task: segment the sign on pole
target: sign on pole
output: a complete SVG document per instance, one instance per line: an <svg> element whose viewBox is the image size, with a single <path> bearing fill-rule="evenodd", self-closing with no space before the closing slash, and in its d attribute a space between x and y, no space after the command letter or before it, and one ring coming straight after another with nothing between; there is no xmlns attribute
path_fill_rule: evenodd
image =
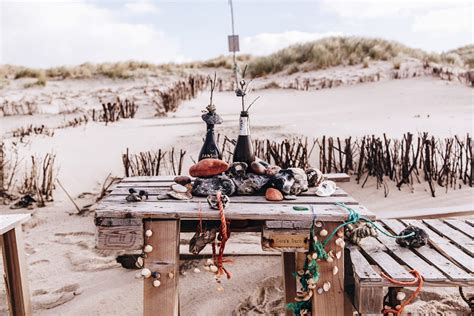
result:
<svg viewBox="0 0 474 316"><path fill-rule="evenodd" d="M229 35L228 38L228 46L229 52L237 52L240 50L239 43L239 36L237 35Z"/></svg>

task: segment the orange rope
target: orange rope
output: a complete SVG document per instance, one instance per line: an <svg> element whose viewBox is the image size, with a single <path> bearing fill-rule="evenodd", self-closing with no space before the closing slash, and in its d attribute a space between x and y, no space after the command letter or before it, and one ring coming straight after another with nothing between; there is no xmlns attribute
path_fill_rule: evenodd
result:
<svg viewBox="0 0 474 316"><path fill-rule="evenodd" d="M410 303L417 297L421 290L424 282L422 277L419 273L419 272L415 270L411 270L410 273L411 273L415 276L415 280L413 281L406 281L408 282L398 281L394 279L393 279L382 272L381 275L392 283L396 284L397 285L401 285L406 286L418 284L417 288L412 294L410 297L400 304L400 309L384 309L383 312L384 315L390 313L392 313L397 316L400 316L406 306Z"/></svg>
<svg viewBox="0 0 474 316"><path fill-rule="evenodd" d="M220 232L221 238L219 250L219 254L217 260L217 266L218 270L217 272L217 276L221 276L225 273L228 279L231 279L232 274L224 268L223 264L226 260L223 259L225 245L228 238L228 229L226 220L224 212L224 209L222 201L222 194L219 190L216 195L219 212L221 223Z"/></svg>

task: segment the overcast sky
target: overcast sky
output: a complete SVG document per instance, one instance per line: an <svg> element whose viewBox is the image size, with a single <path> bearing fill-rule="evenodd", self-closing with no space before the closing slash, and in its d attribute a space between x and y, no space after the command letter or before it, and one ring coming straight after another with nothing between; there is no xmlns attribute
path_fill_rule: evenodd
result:
<svg viewBox="0 0 474 316"><path fill-rule="evenodd" d="M132 60L140 60L158 63L165 62L179 62L211 58L227 53L227 35L231 33L229 4L227 0L201 1L171 1L51 0L47 1L37 0L24 1L0 0L0 63L40 67L79 64L85 62L98 62ZM294 1L234 0L236 32L241 36L241 53L267 54L293 43L312 40L331 35L355 35L386 38L396 40L413 47L440 52L473 43L472 18L474 11L472 1L458 0L335 0Z"/></svg>

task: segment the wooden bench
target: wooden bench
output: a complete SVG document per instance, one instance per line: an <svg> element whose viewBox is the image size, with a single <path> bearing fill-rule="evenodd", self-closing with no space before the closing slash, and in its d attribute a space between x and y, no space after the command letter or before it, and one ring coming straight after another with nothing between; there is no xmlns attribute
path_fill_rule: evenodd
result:
<svg viewBox="0 0 474 316"><path fill-rule="evenodd" d="M22 239L22 231L21 224L30 218L30 214L13 214L11 215L0 215L0 231L4 264L6 289L9 306L10 314L23 316L32 314L30 301L29 290L24 259Z"/></svg>
<svg viewBox="0 0 474 316"><path fill-rule="evenodd" d="M182 201L169 199L157 200L157 195L167 191L173 183L173 177L161 177L133 177L123 179L97 207L95 223L97 227L96 246L100 249L111 249L128 251L143 249L145 240L144 235L145 230L152 230L153 234L146 242L154 248L144 260L145 267L162 275L160 287L154 288L150 280L144 281L144 315L177 315L179 311L178 302L178 276L179 254L180 232L195 232L199 218L207 221L219 220L219 212L209 208L205 197L194 197L190 200ZM348 218L348 211L334 203L339 202L346 203L365 216L374 219L374 215L340 188L330 197L319 197L315 195L314 187L294 200L286 200L279 202L268 202L263 195L255 196L232 196L230 205L225 210L226 219L230 221L232 234L244 231L261 232L263 248L283 251L282 260L286 302L293 302L296 294L297 282L293 274L304 262L307 245L308 227L315 214L322 227L317 229L331 231ZM321 262L321 282L331 282L332 288L322 295L313 296L313 313L319 315L344 315L344 250L339 257L333 263ZM148 190L149 199L141 202L126 202L129 188ZM336 181L350 181L346 174L327 174L326 178ZM326 247L335 251L341 250L333 240ZM335 265L340 272L335 276L332 272ZM294 210L295 206L304 207L304 210Z"/></svg>
<svg viewBox="0 0 474 316"><path fill-rule="evenodd" d="M384 298L387 293L393 307L400 303L396 298L396 292L401 289L400 285L393 284L381 275L381 272L398 281L414 281L414 276L408 271L412 269L419 271L424 280L424 287L463 287L474 286L474 220L448 219L402 220L390 219L377 222L379 226L395 234L399 234L409 224L425 229L429 236L429 244L417 249L411 249L400 247L394 239L379 233L377 238L369 237L362 240L359 246L350 245L346 247L346 289L353 300L354 306L360 314L374 314L381 315L384 305Z"/></svg>

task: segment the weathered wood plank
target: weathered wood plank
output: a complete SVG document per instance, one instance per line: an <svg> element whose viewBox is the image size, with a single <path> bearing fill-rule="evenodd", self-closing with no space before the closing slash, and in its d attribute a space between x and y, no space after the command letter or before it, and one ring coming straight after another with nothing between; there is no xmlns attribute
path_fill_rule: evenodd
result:
<svg viewBox="0 0 474 316"><path fill-rule="evenodd" d="M161 285L157 288L153 287L153 282L152 278L144 280L144 316L165 315L176 316L179 314L178 293L179 265L179 233L180 225L179 220L161 220L157 221L145 221L145 230L152 229L153 235L148 239L147 243L153 246L153 251L149 253L145 261L145 267L149 268L152 272L157 272L161 275L160 279Z"/></svg>
<svg viewBox="0 0 474 316"><path fill-rule="evenodd" d="M156 185L151 186L150 184L144 185L142 186L134 185L134 183L125 183L114 188L109 195L120 195L125 196L129 194L129 189L133 188L138 191L143 189L147 191L150 196L156 196L165 193L170 190L170 186L175 183L166 183L166 185L159 183ZM349 196L347 192L340 188L337 188L334 194L331 195L331 197L344 197ZM304 197L311 196L316 197L315 192L317 188L309 188L309 190L301 194L300 197ZM262 192L251 196L264 196L264 192ZM236 197L235 195L231 198Z"/></svg>
<svg viewBox="0 0 474 316"><path fill-rule="evenodd" d="M313 196L300 196L295 200L284 200L280 202L271 202L271 203L280 205L281 204L333 204L337 202L349 205L354 205L359 203L354 198L347 196L342 197L340 196L323 197ZM267 204L269 203L264 196L230 196L231 203L254 204ZM170 198L162 200L157 200L155 196L149 196L149 198L142 203L188 203L189 200L178 200ZM103 200L103 202L126 202L126 195L110 195ZM193 197L191 201L196 202L207 203L206 197Z"/></svg>
<svg viewBox="0 0 474 316"><path fill-rule="evenodd" d="M139 218L164 218L199 219L199 203L190 201L186 203L153 203L103 202L98 205L96 211L96 217ZM232 202L226 210L226 216L228 219L265 220L300 220L305 221L312 220L313 215L308 205L306 210L294 210L293 205L283 204L266 204L252 205ZM348 213L344 208L336 205L314 205L313 208L318 217L318 220L325 221L343 221L347 219ZM210 207L201 203L202 209L201 216L206 219L218 219L219 215L217 210L210 209ZM361 214L369 218L374 219L375 215L362 205L353 205L352 208Z"/></svg>
<svg viewBox="0 0 474 316"><path fill-rule="evenodd" d="M445 219L444 222L453 228L465 234L471 238L474 238L474 228L470 225L464 221L456 219Z"/></svg>
<svg viewBox="0 0 474 316"><path fill-rule="evenodd" d="M457 253L463 253L460 249L454 246L442 237L438 235L433 231L431 230L420 221L416 220L401 220L404 224L408 225L410 224L425 229L429 236L429 243L433 248L425 246L412 250L445 274L451 281L467 281L469 282L474 281L474 278L467 272L462 269L452 262L450 260L451 256L447 255L453 251L453 255ZM400 227L400 222L395 225L391 220L383 220L384 224L388 226L394 233L399 234L403 227ZM458 259L458 261L464 261L464 259ZM469 266L469 262L464 263Z"/></svg>
<svg viewBox="0 0 474 316"><path fill-rule="evenodd" d="M361 253L358 247L350 244L347 248L349 249L351 264L352 262L352 266L355 276L355 278L361 281L368 281L376 283L377 282L382 282L382 277L372 268L370 263L367 260Z"/></svg>
<svg viewBox="0 0 474 316"><path fill-rule="evenodd" d="M108 227L123 226L142 226L144 221L140 218L112 218L96 217L95 220L95 225L98 226Z"/></svg>
<svg viewBox="0 0 474 316"><path fill-rule="evenodd" d="M424 280L438 282L446 280L446 277L438 270L434 266L430 264L425 261L414 252L410 249L401 247L397 244L394 238L391 238L383 234L379 233L377 239L396 257L410 267L420 272ZM381 226L378 222L376 225Z"/></svg>
<svg viewBox="0 0 474 316"><path fill-rule="evenodd" d="M285 304L287 304L294 301L294 299L296 296L296 279L293 274L296 269L296 259L295 252L282 252L281 256L282 260L282 264L283 286L285 293ZM287 309L286 314L287 316L291 316L293 315L292 311Z"/></svg>
<svg viewBox="0 0 474 316"><path fill-rule="evenodd" d="M334 262L330 262L323 260L319 261L319 266L320 278L317 284L317 288L322 288L324 283L329 283L330 287L329 291L325 291L321 294L316 293L313 295L312 308L312 315L337 315L344 316L344 249L335 244L337 237L331 239L326 248L327 251L333 250L334 253L341 252L341 258L334 258ZM340 223L333 223L324 223L323 228L330 232L334 230ZM333 273L333 267L337 267L339 272L335 275ZM320 232L316 231L317 235Z"/></svg>
<svg viewBox="0 0 474 316"><path fill-rule="evenodd" d="M96 244L96 248L100 250L138 250L142 248L144 240L143 235L143 224L138 226L97 226Z"/></svg>
<svg viewBox="0 0 474 316"><path fill-rule="evenodd" d="M0 235L18 226L29 219L32 216L29 214L3 214L5 215L0 215Z"/></svg>
<svg viewBox="0 0 474 316"><path fill-rule="evenodd" d="M457 230L449 226L440 220L434 219L428 219L422 221L429 226L433 230L453 241L457 246L466 251L469 255L474 256L474 240Z"/></svg>
<svg viewBox="0 0 474 316"><path fill-rule="evenodd" d="M367 237L362 240L359 245L362 250L388 275L394 279L398 281L410 281L414 280L413 275L411 274L395 260L388 254L384 251L385 247L379 241L372 237Z"/></svg>
<svg viewBox="0 0 474 316"><path fill-rule="evenodd" d="M354 296L354 304L358 312L363 315L380 315L383 309L383 305L384 295L383 287L379 286L365 287L361 287L360 281L356 279L355 283Z"/></svg>
<svg viewBox="0 0 474 316"><path fill-rule="evenodd" d="M12 315L32 315L32 309L30 300L28 280L26 272L27 272L25 262L21 226L17 226L16 227L2 233L2 246L7 296L10 302L10 311ZM19 225L19 221L15 223Z"/></svg>
<svg viewBox="0 0 474 316"><path fill-rule="evenodd" d="M144 176L126 177L120 182L159 182L163 181L167 182L174 181L172 180L176 177L172 175L168 175L170 176ZM324 177L329 180L336 182L346 182L350 181L350 176L345 173L327 173L329 174L324 174Z"/></svg>

